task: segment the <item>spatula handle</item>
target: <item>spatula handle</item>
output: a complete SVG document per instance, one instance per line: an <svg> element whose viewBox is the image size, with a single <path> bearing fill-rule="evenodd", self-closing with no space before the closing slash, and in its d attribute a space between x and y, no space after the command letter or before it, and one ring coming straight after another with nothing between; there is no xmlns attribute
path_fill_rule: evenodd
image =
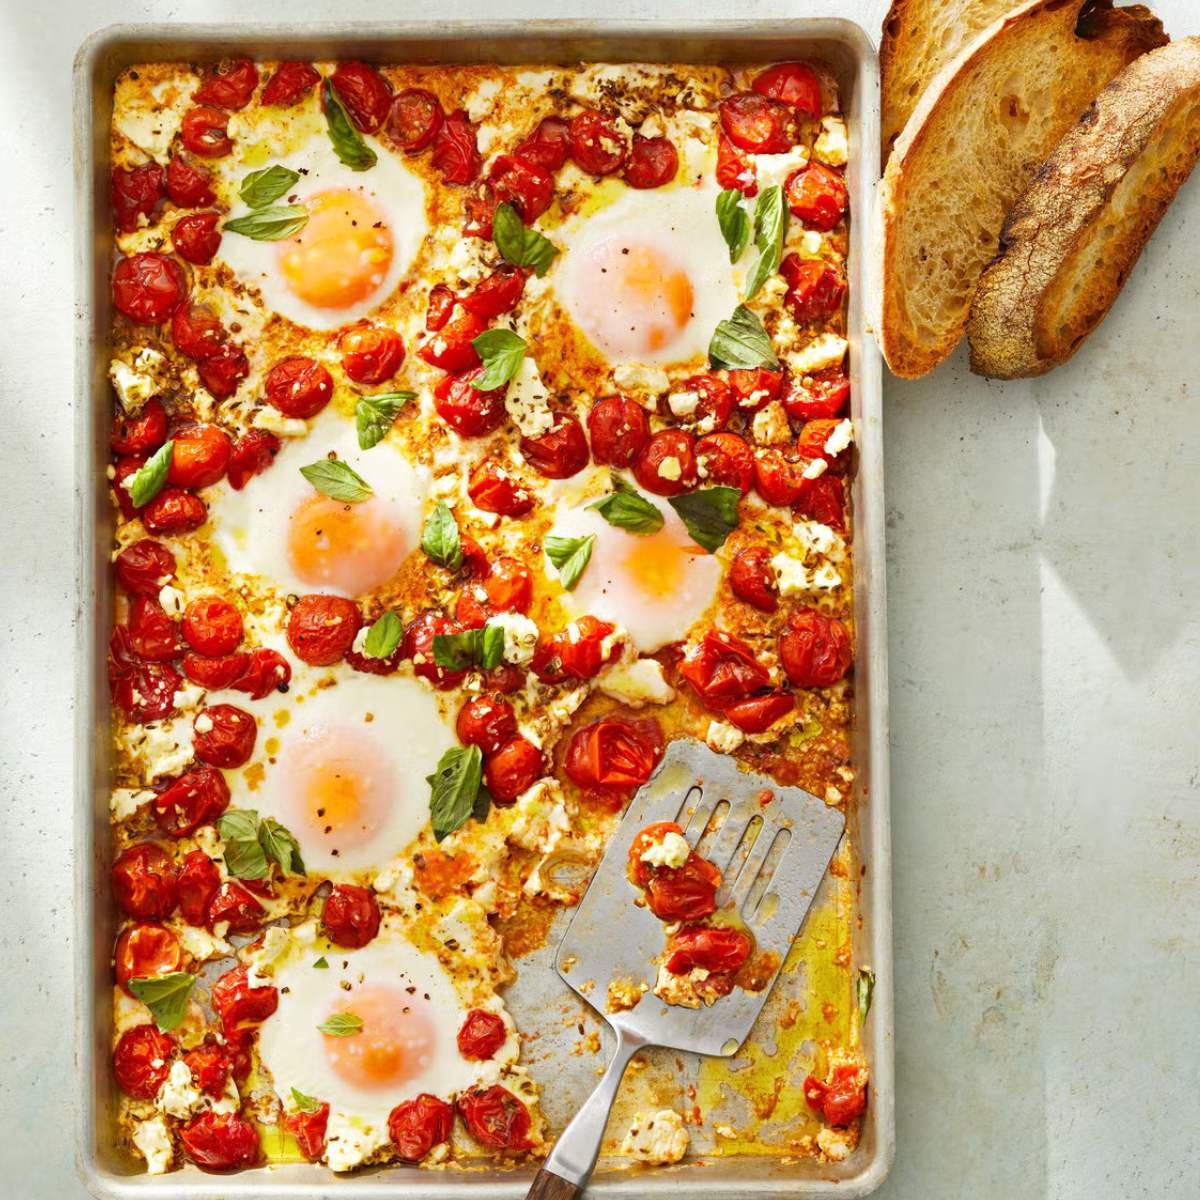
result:
<svg viewBox="0 0 1200 1200"><path fill-rule="evenodd" d="M607 1070L592 1093L559 1137L551 1153L533 1181L526 1200L573 1200L580 1195L593 1171L609 1115L628 1062L644 1042L618 1028L616 1048Z"/></svg>

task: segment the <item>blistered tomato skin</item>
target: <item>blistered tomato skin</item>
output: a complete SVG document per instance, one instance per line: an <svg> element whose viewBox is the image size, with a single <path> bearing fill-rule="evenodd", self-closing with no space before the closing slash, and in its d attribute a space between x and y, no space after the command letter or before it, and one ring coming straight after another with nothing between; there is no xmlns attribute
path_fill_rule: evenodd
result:
<svg viewBox="0 0 1200 1200"><path fill-rule="evenodd" d="M143 252L121 259L115 268L112 280L112 291L114 304L118 311L134 322L146 324L163 324L186 297L187 287L183 270L174 259L155 252Z"/></svg>
<svg viewBox="0 0 1200 1200"><path fill-rule="evenodd" d="M623 468L630 467L650 437L649 419L644 408L633 399L619 395L601 397L594 404L588 415L587 424L592 456L597 463Z"/></svg>
<svg viewBox="0 0 1200 1200"><path fill-rule="evenodd" d="M453 373L467 371L479 366L482 361L472 343L487 327L483 319L468 310L452 316L449 320L423 342L416 352L428 364Z"/></svg>
<svg viewBox="0 0 1200 1200"><path fill-rule="evenodd" d="M849 204L849 195L843 177L835 171L815 161L790 175L784 184L785 196L791 212L808 228L823 232L834 229L841 220Z"/></svg>
<svg viewBox="0 0 1200 1200"><path fill-rule="evenodd" d="M451 374L444 377L434 389L434 405L439 416L461 437L470 438L486 436L500 427L507 417L504 404L505 386L485 391L473 386L484 375L484 368L480 366L459 374Z"/></svg>
<svg viewBox="0 0 1200 1200"><path fill-rule="evenodd" d="M434 167L441 172L444 183L465 185L473 182L478 176L482 161L477 145L477 129L471 122L465 110L459 109L447 116L436 132L432 140L431 161Z"/></svg>
<svg viewBox="0 0 1200 1200"><path fill-rule="evenodd" d="M296 356L282 360L272 368L264 381L267 401L284 415L291 418L306 419L314 417L326 406L333 394L333 380L326 368L311 358Z"/></svg>
<svg viewBox="0 0 1200 1200"><path fill-rule="evenodd" d="M201 825L213 823L227 809L230 799L229 789L220 771L208 766L200 766L188 770L156 797L154 807L159 826L171 836L179 838L187 836Z"/></svg>
<svg viewBox="0 0 1200 1200"><path fill-rule="evenodd" d="M227 339L227 332L211 308L206 305L182 304L173 314L171 320L171 335L176 349L186 357L199 361L207 360L220 352Z"/></svg>
<svg viewBox="0 0 1200 1200"><path fill-rule="evenodd" d="M266 84L260 98L260 103L265 106L277 106L284 107L294 105L308 94L320 80L320 75L310 63L299 61L287 61L282 63Z"/></svg>
<svg viewBox="0 0 1200 1200"><path fill-rule="evenodd" d="M130 607L128 630L130 647L134 655L147 662L171 662L184 652L179 639L179 625L167 616L157 601L145 596L137 596Z"/></svg>
<svg viewBox="0 0 1200 1200"><path fill-rule="evenodd" d="M520 443L521 452L532 467L546 478L558 480L568 478L576 474L586 466L590 457L587 439L582 426L574 416L564 413L558 413L551 428L546 432L536 437L522 437Z"/></svg>
<svg viewBox="0 0 1200 1200"><path fill-rule="evenodd" d="M199 374L204 385L214 398L223 399L235 394L241 381L249 375L249 365L246 354L239 346L227 342L214 353L205 357L198 365Z"/></svg>
<svg viewBox="0 0 1200 1200"><path fill-rule="evenodd" d="M427 1093L421 1093L415 1099L403 1102L394 1108L388 1118L388 1129L399 1158L408 1162L418 1162L436 1146L449 1140L453 1127L454 1109L447 1102Z"/></svg>
<svg viewBox="0 0 1200 1200"><path fill-rule="evenodd" d="M140 923L125 928L118 938L114 950L114 964L116 981L127 993L132 994L128 986L130 980L170 974L179 970L182 964L182 948L176 936L170 929L156 923Z"/></svg>
<svg viewBox="0 0 1200 1200"><path fill-rule="evenodd" d="M570 153L575 162L583 171L598 176L608 175L620 170L630 151L614 118L594 110L588 110L574 116L570 121L569 136Z"/></svg>
<svg viewBox="0 0 1200 1200"><path fill-rule="evenodd" d="M285 1126L296 1139L301 1152L308 1161L317 1161L325 1154L328 1121L331 1109L329 1103L321 1103L315 1112L296 1111L287 1113L284 1119Z"/></svg>
<svg viewBox="0 0 1200 1200"><path fill-rule="evenodd" d="M399 334L391 328L363 323L346 330L339 339L342 367L348 377L356 383L374 385L390 380L402 364L405 356L404 344Z"/></svg>
<svg viewBox="0 0 1200 1200"><path fill-rule="evenodd" d="M756 76L751 85L753 91L790 106L808 117L818 117L822 115L822 98L820 81L816 73L808 64L801 62L788 62L773 65Z"/></svg>
<svg viewBox="0 0 1200 1200"><path fill-rule="evenodd" d="M779 649L784 668L791 682L801 688L828 687L841 680L849 669L852 659L852 647L849 633L844 623L837 618L827 616L813 609L796 609L789 615L788 626L780 638Z"/></svg>
<svg viewBox="0 0 1200 1200"><path fill-rule="evenodd" d="M673 143L665 137L647 138L635 133L629 159L624 170L624 179L629 186L639 189L653 189L666 185L676 177L679 163L678 154Z"/></svg>
<svg viewBox="0 0 1200 1200"><path fill-rule="evenodd" d="M408 154L416 154L430 146L445 120L444 110L438 98L426 89L408 88L397 94L392 101L387 121L386 131L391 139Z"/></svg>
<svg viewBox="0 0 1200 1200"><path fill-rule="evenodd" d="M516 735L517 725L513 708L507 701L496 695L481 695L468 700L459 713L456 724L457 737L465 745L477 745L485 755L493 754L506 742Z"/></svg>
<svg viewBox="0 0 1200 1200"><path fill-rule="evenodd" d="M497 203L508 203L514 207L526 225L531 225L550 207L554 192L554 180L550 172L540 165L512 155L500 155L494 162L488 177Z"/></svg>
<svg viewBox="0 0 1200 1200"><path fill-rule="evenodd" d="M756 92L741 92L728 97L721 102L719 110L723 132L738 149L757 154L784 153L792 147L794 115L787 105Z"/></svg>
<svg viewBox="0 0 1200 1200"><path fill-rule="evenodd" d="M220 874L214 862L201 850L193 850L184 857L177 876L177 891L180 914L187 923L202 928L207 922L208 908L220 885Z"/></svg>
<svg viewBox="0 0 1200 1200"><path fill-rule="evenodd" d="M180 207L197 208L212 204L217 198L211 186L211 179L207 171L190 162L180 154L174 154L170 160L166 172L166 192L172 203Z"/></svg>
<svg viewBox="0 0 1200 1200"><path fill-rule="evenodd" d="M467 670L454 671L438 665L435 660L433 646L435 636L462 632L462 626L455 620L442 613L427 611L418 615L405 630L401 643L403 657L412 662L414 673L440 690L447 690L457 686L466 678Z"/></svg>
<svg viewBox="0 0 1200 1200"><path fill-rule="evenodd" d="M570 131L570 122L563 117L549 116L540 121L534 132L516 147L515 154L529 162L536 163L552 173L564 165L571 152Z"/></svg>
<svg viewBox="0 0 1200 1200"><path fill-rule="evenodd" d="M728 432L719 432L702 438L696 443L695 450L698 477L707 486L723 486L737 488L746 495L754 485L754 456L747 442L740 435Z"/></svg>
<svg viewBox="0 0 1200 1200"><path fill-rule="evenodd" d="M248 104L258 84L258 69L250 59L226 60L208 73L204 81L193 96L195 103L203 105L211 105L235 111L242 109Z"/></svg>
<svg viewBox="0 0 1200 1200"><path fill-rule="evenodd" d="M196 757L205 764L224 769L234 769L248 762L253 753L257 735L257 723L251 714L230 704L208 705L194 720L194 745Z"/></svg>
<svg viewBox="0 0 1200 1200"><path fill-rule="evenodd" d="M474 1088L461 1095L457 1102L458 1110L469 1133L483 1145L501 1151L521 1151L529 1148L530 1117L527 1108L510 1092L498 1084L484 1089Z"/></svg>
<svg viewBox="0 0 1200 1200"><path fill-rule="evenodd" d="M220 976L213 985L211 995L212 1008L220 1020L223 1033L228 1037L247 1031L273 1015L279 1006L279 991L272 985L250 987L248 967L239 965Z"/></svg>
<svg viewBox="0 0 1200 1200"><path fill-rule="evenodd" d="M183 635L191 648L201 654L216 657L232 653L241 642L244 630L242 617L239 611L230 601L218 596L204 596L191 601L184 612L182 622Z"/></svg>
<svg viewBox="0 0 1200 1200"><path fill-rule="evenodd" d="M387 117L392 103L391 85L374 67L362 62L351 61L339 63L329 80L353 123L362 132L372 134L378 131Z"/></svg>
<svg viewBox="0 0 1200 1200"><path fill-rule="evenodd" d="M233 149L233 141L228 135L229 114L211 105L191 109L184 117L181 126L181 140L188 151L202 157L216 158L228 155Z"/></svg>
<svg viewBox="0 0 1200 1200"><path fill-rule="evenodd" d="M464 1058L475 1061L486 1061L493 1057L507 1039L507 1028L503 1020L497 1013L476 1008L469 1011L457 1035L457 1045Z"/></svg>
<svg viewBox="0 0 1200 1200"><path fill-rule="evenodd" d="M110 434L110 447L115 454L147 457L160 447L166 439L167 425L167 416L161 401L156 397L149 400L136 415L125 415L120 412L115 413Z"/></svg>
<svg viewBox="0 0 1200 1200"><path fill-rule="evenodd" d="M178 487L195 489L207 487L219 482L224 475L232 453L232 443L227 433L215 424L195 424L175 431L172 436L173 444L172 458L167 478L169 483Z"/></svg>
<svg viewBox="0 0 1200 1200"><path fill-rule="evenodd" d="M262 1157L260 1137L256 1127L237 1113L219 1112L207 1110L191 1120L179 1130L179 1138L187 1157L200 1168L208 1171L221 1172L254 1166Z"/></svg>
<svg viewBox="0 0 1200 1200"><path fill-rule="evenodd" d="M326 901L322 917L323 930L332 942L345 948L356 949L365 946L376 936L380 928L381 914L373 893L367 888L349 884L335 884Z"/></svg>
<svg viewBox="0 0 1200 1200"><path fill-rule="evenodd" d="M640 485L651 493L667 497L677 495L694 488L697 482L697 468L693 438L685 430L665 429L652 435L637 457L633 469L635 477Z"/></svg>
<svg viewBox="0 0 1200 1200"><path fill-rule="evenodd" d="M634 720L605 718L578 729L570 741L564 761L564 769L569 779L584 791L585 796L617 811L651 775L662 755L664 744L661 728L653 718Z"/></svg>
<svg viewBox="0 0 1200 1200"><path fill-rule="evenodd" d="M520 517L531 511L537 505L533 492L507 470L489 461L485 460L474 469L468 482L468 492L475 506L484 511L510 517Z"/></svg>
<svg viewBox="0 0 1200 1200"><path fill-rule="evenodd" d="M174 909L177 901L177 874L173 860L161 847L152 842L142 842L129 848L118 857L112 868L112 881L115 898L124 912L137 919L149 921L166 919Z"/></svg>
<svg viewBox="0 0 1200 1200"><path fill-rule="evenodd" d="M820 259L803 258L793 252L785 257L780 266L780 272L787 284L786 302L797 322L804 323L820 321L840 310L847 291L847 282L844 272L836 265Z"/></svg>
<svg viewBox="0 0 1200 1200"><path fill-rule="evenodd" d="M194 531L204 524L207 519L207 506L200 498L180 488L169 486L164 488L143 507L141 515L146 528L151 534L162 535L179 534Z"/></svg>
<svg viewBox="0 0 1200 1200"><path fill-rule="evenodd" d="M174 1038L161 1032L153 1024L143 1024L129 1029L122 1035L113 1052L113 1072L119 1087L128 1095L137 1100L152 1100L167 1079L177 1045Z"/></svg>
<svg viewBox="0 0 1200 1200"><path fill-rule="evenodd" d="M316 666L328 666L340 661L350 649L362 624L362 614L354 602L345 598L322 594L310 594L301 597L291 611L287 629L288 644L297 657L308 664Z"/></svg>
<svg viewBox="0 0 1200 1200"><path fill-rule="evenodd" d="M487 787L496 805L505 806L513 803L542 775L544 764L542 752L526 738L518 736L507 741L485 759L484 776Z"/></svg>
<svg viewBox="0 0 1200 1200"><path fill-rule="evenodd" d="M777 583L774 570L771 565L771 552L766 546L750 546L738 551L731 563L729 577L730 586L735 596L764 612L775 612L778 607Z"/></svg>
<svg viewBox="0 0 1200 1200"><path fill-rule="evenodd" d="M128 233L137 229L144 220L148 223L156 208L162 195L164 172L157 163L147 163L133 168L113 168L110 191L116 225L121 232Z"/></svg>
<svg viewBox="0 0 1200 1200"><path fill-rule="evenodd" d="M221 242L221 233L218 225L222 216L216 212L203 212L185 215L172 227L172 243L176 252L188 262L198 265L207 265L214 259Z"/></svg>
<svg viewBox="0 0 1200 1200"><path fill-rule="evenodd" d="M206 925L211 930L224 925L230 933L246 933L258 930L266 918L266 911L257 898L245 887L233 880L228 880L220 886L210 902L206 916Z"/></svg>
<svg viewBox="0 0 1200 1200"><path fill-rule="evenodd" d="M246 432L234 445L227 468L228 483L235 490L242 490L252 478L266 470L270 466L281 447L280 439L274 434L266 430L254 429Z"/></svg>

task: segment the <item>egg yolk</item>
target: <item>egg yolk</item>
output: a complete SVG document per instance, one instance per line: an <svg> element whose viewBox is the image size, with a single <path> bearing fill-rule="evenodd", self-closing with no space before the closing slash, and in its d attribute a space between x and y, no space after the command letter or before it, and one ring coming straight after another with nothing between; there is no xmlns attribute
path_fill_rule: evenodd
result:
<svg viewBox="0 0 1200 1200"><path fill-rule="evenodd" d="M598 244L591 252L580 281L587 292L586 301L576 306L587 334L612 356L631 357L668 348L687 326L693 314L694 291L687 271L658 247L615 236Z"/></svg>
<svg viewBox="0 0 1200 1200"><path fill-rule="evenodd" d="M419 991L410 994L404 989L381 985L367 985L356 989L340 998L329 1015L339 1012L356 1015L362 1022L362 1031L348 1036L323 1036L328 1064L336 1075L355 1088L370 1091L397 1089L422 1075L432 1064L436 1043L436 1033L425 1001Z"/></svg>
<svg viewBox="0 0 1200 1200"><path fill-rule="evenodd" d="M300 580L318 590L332 590L350 597L358 596L384 583L395 574L409 551L408 538L396 516L393 505L377 496L362 502L351 504L314 493L291 512L288 534L288 556L293 569Z"/></svg>
<svg viewBox="0 0 1200 1200"><path fill-rule="evenodd" d="M382 284L393 260L393 236L382 211L364 193L342 187L317 193L303 203L309 218L304 227L289 239L280 242L277 249L279 268L289 290L307 304L326 309L345 309L370 297Z"/></svg>
<svg viewBox="0 0 1200 1200"><path fill-rule="evenodd" d="M695 547L681 545L670 529L665 528L654 534L629 539L630 545L621 562L623 573L641 593L655 599L668 598L680 590L684 583L690 562L698 553Z"/></svg>

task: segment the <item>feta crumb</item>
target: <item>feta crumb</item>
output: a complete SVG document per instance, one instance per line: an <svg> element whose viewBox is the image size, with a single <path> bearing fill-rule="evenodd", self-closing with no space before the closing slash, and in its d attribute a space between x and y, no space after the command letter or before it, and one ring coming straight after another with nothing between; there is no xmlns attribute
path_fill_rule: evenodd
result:
<svg viewBox="0 0 1200 1200"><path fill-rule="evenodd" d="M834 1161L842 1161L850 1154L849 1131L845 1129L834 1129L822 1125L816 1136L817 1146L826 1157Z"/></svg>
<svg viewBox="0 0 1200 1200"><path fill-rule="evenodd" d="M700 396L698 392L685 390L670 393L668 397L668 404L672 413L676 416L682 418L690 417L695 413L700 401Z"/></svg>
<svg viewBox="0 0 1200 1200"><path fill-rule="evenodd" d="M710 721L705 736L705 740L709 747L719 752L731 753L743 744L746 735L735 726L729 723L718 721Z"/></svg>
<svg viewBox="0 0 1200 1200"><path fill-rule="evenodd" d="M110 808L112 816L115 821L121 821L131 816L139 810L143 804L147 803L155 798L156 793L148 789L114 788L110 796Z"/></svg>
<svg viewBox="0 0 1200 1200"><path fill-rule="evenodd" d="M158 595L159 603L166 615L176 619L182 616L185 607L183 593L175 587L168 584L161 588Z"/></svg>
<svg viewBox="0 0 1200 1200"><path fill-rule="evenodd" d="M690 854L690 847L683 835L669 830L662 839L651 844L640 856L640 860L652 866L677 868L682 866Z"/></svg>
<svg viewBox="0 0 1200 1200"><path fill-rule="evenodd" d="M814 589L825 590L832 590L839 586L842 578L836 568L829 563L822 563L812 575L812 585Z"/></svg>
<svg viewBox="0 0 1200 1200"><path fill-rule="evenodd" d="M571 830L560 785L550 776L536 782L520 796L511 811L512 821L507 834L507 840L525 849L546 853L554 849Z"/></svg>
<svg viewBox="0 0 1200 1200"><path fill-rule="evenodd" d="M663 1109L651 1114L637 1112L621 1145L620 1152L642 1162L658 1164L666 1164L678 1162L685 1156L689 1142L689 1135L680 1115L672 1109Z"/></svg>
<svg viewBox="0 0 1200 1200"><path fill-rule="evenodd" d="M147 1163L147 1172L152 1175L165 1173L172 1163L173 1157L173 1146L170 1132L166 1123L160 1115L141 1122L134 1131L132 1136L133 1144Z"/></svg>
<svg viewBox="0 0 1200 1200"><path fill-rule="evenodd" d="M211 958L223 957L232 954L232 946L226 941L211 935L203 928L191 925L184 922L172 925L172 929L185 952L198 962L204 962Z"/></svg>
<svg viewBox="0 0 1200 1200"><path fill-rule="evenodd" d="M788 365L793 374L802 376L840 365L844 359L848 346L846 339L831 333L822 333L801 350L793 352L787 356Z"/></svg>
<svg viewBox="0 0 1200 1200"><path fill-rule="evenodd" d="M791 174L807 165L809 158L808 148L802 145L795 145L787 153L752 155L748 156L749 161L753 164L760 192L771 186L777 185L783 186Z"/></svg>
<svg viewBox="0 0 1200 1200"><path fill-rule="evenodd" d="M522 360L517 376L509 383L505 398L505 408L511 420L523 436L532 438L540 436L550 430L554 423L554 413L549 404L549 395L536 365L527 353Z"/></svg>
<svg viewBox="0 0 1200 1200"><path fill-rule="evenodd" d="M788 441L791 436L791 426L786 412L780 400L774 400L757 412L752 420L752 433L755 440L761 445L773 445Z"/></svg>
<svg viewBox="0 0 1200 1200"><path fill-rule="evenodd" d="M326 1163L335 1172L347 1171L361 1164L390 1140L386 1126L380 1127L360 1126L355 1119L336 1109L330 1112L326 1134Z"/></svg>
<svg viewBox="0 0 1200 1200"><path fill-rule="evenodd" d="M813 154L820 161L831 166L845 166L848 160L848 138L845 123L840 117L829 115L822 118L822 130L813 147Z"/></svg>
<svg viewBox="0 0 1200 1200"><path fill-rule="evenodd" d="M815 230L804 230L798 239L797 246L798 252L803 256L809 258L819 257L824 243L823 235Z"/></svg>
<svg viewBox="0 0 1200 1200"><path fill-rule="evenodd" d="M824 444L824 451L831 457L836 457L850 446L853 440L853 425L849 419L843 419L833 429Z"/></svg>
<svg viewBox="0 0 1200 1200"><path fill-rule="evenodd" d="M360 628L356 634L351 648L353 652L359 655L364 655L366 644L370 629L370 625L364 624Z"/></svg>
<svg viewBox="0 0 1200 1200"><path fill-rule="evenodd" d="M205 712L196 718L194 724L194 728L197 733L202 734L212 731L214 727L212 719Z"/></svg>
<svg viewBox="0 0 1200 1200"><path fill-rule="evenodd" d="M288 947L291 941L288 927L276 925L270 927L265 931L261 946L249 950L246 954L244 960L248 968L246 980L249 988L255 989L269 986L275 965Z"/></svg>
<svg viewBox="0 0 1200 1200"><path fill-rule="evenodd" d="M504 635L504 647L502 653L504 661L518 665L526 665L531 661L540 635L540 630L536 623L529 618L517 612L501 612L488 617L488 624L502 628Z"/></svg>
<svg viewBox="0 0 1200 1200"><path fill-rule="evenodd" d="M658 473L661 478L671 481L678 481L682 475L682 464L677 456L672 455L664 458L659 464Z"/></svg>
<svg viewBox="0 0 1200 1200"><path fill-rule="evenodd" d="M618 389L633 391L649 391L657 394L666 391L669 386L669 379L664 369L660 367L631 364L620 364L613 369L613 381Z"/></svg>
<svg viewBox="0 0 1200 1200"><path fill-rule="evenodd" d="M803 479L812 480L818 478L825 473L828 467L828 463L826 459L822 458L818 458L813 460L807 465L802 473Z"/></svg>
<svg viewBox="0 0 1200 1200"><path fill-rule="evenodd" d="M501 85L499 79L491 79L480 82L471 94L466 99L465 106L468 116L473 123L479 124L492 112Z"/></svg>
<svg viewBox="0 0 1200 1200"><path fill-rule="evenodd" d="M128 413L133 414L139 412L143 405L162 390L158 374L166 364L165 357L152 349L144 348L134 358L132 365L115 358L110 362L109 376L122 407Z"/></svg>
<svg viewBox="0 0 1200 1200"><path fill-rule="evenodd" d="M190 1068L182 1059L174 1061L167 1078L162 1085L155 1099L155 1105L164 1114L181 1119L187 1118L204 1105L204 1097L200 1090L195 1086Z"/></svg>
<svg viewBox="0 0 1200 1200"><path fill-rule="evenodd" d="M286 417L271 406L264 406L254 411L249 422L252 426L275 434L281 437L304 437L308 431L308 423L303 419Z"/></svg>
<svg viewBox="0 0 1200 1200"><path fill-rule="evenodd" d="M599 691L634 708L646 704L666 704L673 700L676 694L675 689L666 681L661 664L653 658L642 658L627 663L619 662L606 669L598 678Z"/></svg>

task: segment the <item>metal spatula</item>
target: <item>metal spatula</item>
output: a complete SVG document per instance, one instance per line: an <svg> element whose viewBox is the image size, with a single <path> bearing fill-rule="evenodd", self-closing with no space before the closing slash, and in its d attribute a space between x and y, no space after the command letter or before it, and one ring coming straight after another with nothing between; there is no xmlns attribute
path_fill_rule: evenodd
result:
<svg viewBox="0 0 1200 1200"><path fill-rule="evenodd" d="M560 1137L532 1184L527 1200L572 1200L580 1194L593 1170L610 1110L629 1059L642 1047L656 1045L713 1056L733 1056L749 1033L778 974L778 966L761 992L736 988L710 1006L693 1009L666 1005L652 990L665 940L663 922L635 902L637 895L626 874L628 852L635 835L652 822L677 821L690 845L721 870L723 877L717 907L735 909L755 938L758 952L775 952L781 965L807 913L845 827L842 813L799 788L781 788L768 778L740 771L732 758L715 753L702 743L688 739L673 741L654 775L633 798L558 948L554 964L561 978L593 1007L605 1004L609 981L645 981L648 989L632 1010L602 1014L616 1033L616 1048L605 1075Z"/></svg>

